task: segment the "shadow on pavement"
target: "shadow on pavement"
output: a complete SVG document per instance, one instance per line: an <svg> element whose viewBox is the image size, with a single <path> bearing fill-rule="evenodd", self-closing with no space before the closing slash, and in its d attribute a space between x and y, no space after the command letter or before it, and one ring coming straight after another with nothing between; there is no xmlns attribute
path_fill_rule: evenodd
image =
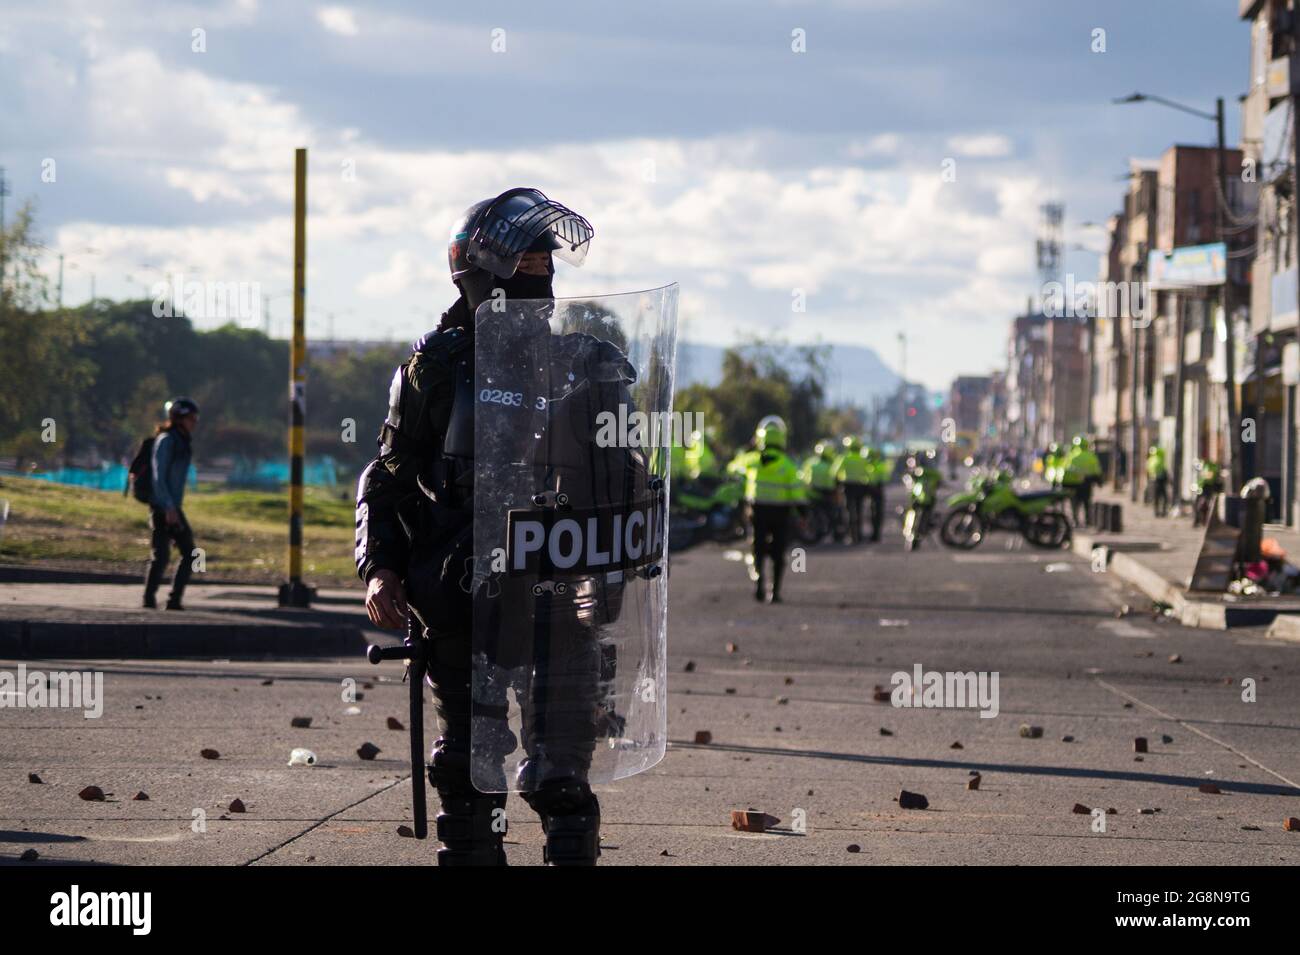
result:
<svg viewBox="0 0 1300 955"><path fill-rule="evenodd" d="M745 746L713 743L701 745L683 740L669 742L674 748L742 753L754 755L797 757L878 765L889 765L1004 773L1118 780L1195 788L1207 782L1212 782L1226 792L1260 795L1299 796L1300 789L1278 784L1252 783L1143 772L1093 769L1075 767L1043 766L867 755L814 750L789 749L774 747Z"/></svg>

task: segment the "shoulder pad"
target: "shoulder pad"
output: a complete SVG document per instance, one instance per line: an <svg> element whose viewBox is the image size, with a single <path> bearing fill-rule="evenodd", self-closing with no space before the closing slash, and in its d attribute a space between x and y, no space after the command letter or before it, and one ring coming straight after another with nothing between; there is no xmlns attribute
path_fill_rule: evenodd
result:
<svg viewBox="0 0 1300 955"><path fill-rule="evenodd" d="M419 355L437 355L454 356L472 345L472 339L464 328L452 327L445 329L434 329L424 335L413 344L413 353Z"/></svg>

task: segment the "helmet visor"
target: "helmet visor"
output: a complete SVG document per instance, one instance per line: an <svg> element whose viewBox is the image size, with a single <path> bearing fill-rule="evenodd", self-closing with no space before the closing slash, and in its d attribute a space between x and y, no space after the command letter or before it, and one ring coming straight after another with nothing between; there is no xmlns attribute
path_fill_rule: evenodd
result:
<svg viewBox="0 0 1300 955"><path fill-rule="evenodd" d="M510 278L515 274L522 256L531 249L546 249L573 266L580 266L585 259L594 230L586 219L559 203L548 199L539 191L532 189L517 189L502 194L484 212L477 227L469 238L466 257L473 265L501 278Z"/></svg>

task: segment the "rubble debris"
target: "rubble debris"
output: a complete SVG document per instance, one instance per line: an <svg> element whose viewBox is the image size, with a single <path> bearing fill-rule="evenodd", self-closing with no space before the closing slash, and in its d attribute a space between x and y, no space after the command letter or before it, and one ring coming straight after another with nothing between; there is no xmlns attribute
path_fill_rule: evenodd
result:
<svg viewBox="0 0 1300 955"><path fill-rule="evenodd" d="M970 777L967 782L966 787L967 791L975 791L979 790L982 779L982 775L977 774Z"/></svg>
<svg viewBox="0 0 1300 955"><path fill-rule="evenodd" d="M1244 831L1262 831L1261 827L1253 825L1244 825L1239 828ZM1300 823L1300 820L1296 821Z"/></svg>
<svg viewBox="0 0 1300 955"><path fill-rule="evenodd" d="M789 701L789 698L784 696L780 696L776 698L776 703L779 705L788 705Z"/></svg>
<svg viewBox="0 0 1300 955"><path fill-rule="evenodd" d="M366 761L373 760L378 753L381 752L380 748L368 741L362 744L356 751L359 758Z"/></svg>
<svg viewBox="0 0 1300 955"><path fill-rule="evenodd" d="M92 785L86 787L79 792L79 796L82 800L89 801L105 801L105 793L100 787Z"/></svg>
<svg viewBox="0 0 1300 955"><path fill-rule="evenodd" d="M736 831L761 833L778 824L780 819L770 814L752 809L750 810L732 810L730 814L731 826Z"/></svg>
<svg viewBox="0 0 1300 955"><path fill-rule="evenodd" d="M1144 737L1136 737L1133 741L1133 751L1136 753L1148 753L1148 740Z"/></svg>
<svg viewBox="0 0 1300 955"><path fill-rule="evenodd" d="M396 832L399 837L408 838L414 838L415 834L412 828L404 824L398 826Z"/></svg>
<svg viewBox="0 0 1300 955"><path fill-rule="evenodd" d="M960 741L955 741L950 745L949 749L959 750L964 748Z"/></svg>
<svg viewBox="0 0 1300 955"><path fill-rule="evenodd" d="M695 671L696 665L694 661L687 661L683 668L683 672L687 673L691 673Z"/></svg>
<svg viewBox="0 0 1300 955"><path fill-rule="evenodd" d="M386 725L389 730L399 731L404 730L404 725L397 719L391 716L387 718Z"/></svg>
<svg viewBox="0 0 1300 955"><path fill-rule="evenodd" d="M149 801L150 797L143 791L139 791L132 797L133 801Z"/></svg>
<svg viewBox="0 0 1300 955"><path fill-rule="evenodd" d="M1090 815L1092 811L1091 808L1080 803L1075 803L1072 809L1072 813L1077 814Z"/></svg>
<svg viewBox="0 0 1300 955"><path fill-rule="evenodd" d="M38 774L34 773L28 773L28 782L31 784L43 784L43 780Z"/></svg>
<svg viewBox="0 0 1300 955"><path fill-rule="evenodd" d="M1211 783L1203 783L1198 788L1199 792L1207 794L1222 794L1222 790L1215 784Z"/></svg>
<svg viewBox="0 0 1300 955"><path fill-rule="evenodd" d="M27 862L35 861L39 858L39 854L37 850L33 848L29 848L22 853L19 857L20 861Z"/></svg>
<svg viewBox="0 0 1300 955"><path fill-rule="evenodd" d="M1180 654L1175 653L1168 656L1168 662L1175 664L1183 662Z"/></svg>
<svg viewBox="0 0 1300 955"><path fill-rule="evenodd" d="M238 798L236 798L229 804L228 811L232 813L244 813L247 811L244 803Z"/></svg>
<svg viewBox="0 0 1300 955"><path fill-rule="evenodd" d="M1036 739L1043 737L1043 728L1040 726L1035 726L1027 724L1021 724L1019 728L1019 736L1026 738L1031 738Z"/></svg>
<svg viewBox="0 0 1300 955"><path fill-rule="evenodd" d="M1122 708L1129 709L1133 709L1135 705L1131 702L1126 702L1122 704Z"/></svg>
<svg viewBox="0 0 1300 955"><path fill-rule="evenodd" d="M1071 743L1075 741L1075 737L1069 734L1062 736L1061 741L1065 743Z"/></svg>
<svg viewBox="0 0 1300 955"><path fill-rule="evenodd" d="M1283 827L1285 831L1292 832L1300 831L1300 818L1292 817L1288 817L1284 820Z"/></svg>
<svg viewBox="0 0 1300 955"><path fill-rule="evenodd" d="M728 642L726 645L726 651L729 655L738 652L738 644L734 642Z"/></svg>
<svg viewBox="0 0 1300 955"><path fill-rule="evenodd" d="M891 702L891 691L885 689L878 685L873 687L872 702Z"/></svg>
<svg viewBox="0 0 1300 955"><path fill-rule="evenodd" d="M315 764L317 760L316 754L309 749L301 748L296 748L291 751L290 758L287 765L291 766L300 765L305 765L310 766Z"/></svg>
<svg viewBox="0 0 1300 955"><path fill-rule="evenodd" d="M853 854L860 853L862 848L856 844L850 844L846 847L846 851Z"/></svg>
<svg viewBox="0 0 1300 955"><path fill-rule="evenodd" d="M261 684L263 686L270 686L274 684L274 679L269 678L262 681Z"/></svg>
<svg viewBox="0 0 1300 955"><path fill-rule="evenodd" d="M728 687L723 689L726 695L735 695L737 691L735 687Z"/></svg>
<svg viewBox="0 0 1300 955"><path fill-rule="evenodd" d="M1116 618L1124 618L1131 614L1131 607L1127 604L1123 604L1115 613Z"/></svg>
<svg viewBox="0 0 1300 955"><path fill-rule="evenodd" d="M928 809L929 804L927 799L923 794L915 793L905 790L901 790L897 800L900 809L911 810L911 809L922 810Z"/></svg>
<svg viewBox="0 0 1300 955"><path fill-rule="evenodd" d="M894 735L892 731L883 727L879 728L879 735L883 737L889 737Z"/></svg>
<svg viewBox="0 0 1300 955"><path fill-rule="evenodd" d="M696 730L694 737L694 743L697 745L707 745L711 743L713 739L711 732L706 730Z"/></svg>
<svg viewBox="0 0 1300 955"><path fill-rule="evenodd" d="M1173 743L1173 738L1166 734L1162 734L1161 740L1163 744L1167 745Z"/></svg>
<svg viewBox="0 0 1300 955"><path fill-rule="evenodd" d="M217 750L209 748L205 748L200 751L200 756L205 759L212 760L216 760L220 758L220 754Z"/></svg>
<svg viewBox="0 0 1300 955"><path fill-rule="evenodd" d="M794 683L794 678L787 675L784 679L784 685L790 686Z"/></svg>
<svg viewBox="0 0 1300 955"><path fill-rule="evenodd" d="M1107 815L1114 815L1118 813L1117 809L1113 807L1109 807L1105 810Z"/></svg>
<svg viewBox="0 0 1300 955"><path fill-rule="evenodd" d="M1139 810L1139 814L1146 815L1151 815L1155 814L1156 810L1151 808L1143 808Z"/></svg>
<svg viewBox="0 0 1300 955"><path fill-rule="evenodd" d="M308 716L296 716L291 719L291 728L310 728L312 721L312 717Z"/></svg>

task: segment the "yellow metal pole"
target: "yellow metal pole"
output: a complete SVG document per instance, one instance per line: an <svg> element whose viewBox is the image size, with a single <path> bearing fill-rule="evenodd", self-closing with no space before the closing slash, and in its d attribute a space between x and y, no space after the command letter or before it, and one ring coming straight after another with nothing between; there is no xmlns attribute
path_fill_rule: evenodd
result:
<svg viewBox="0 0 1300 955"><path fill-rule="evenodd" d="M315 593L302 580L303 482L306 369L305 315L306 253L306 148L298 148L295 152L293 327L290 374L290 489L289 580L280 587L279 602L281 606L307 607Z"/></svg>

